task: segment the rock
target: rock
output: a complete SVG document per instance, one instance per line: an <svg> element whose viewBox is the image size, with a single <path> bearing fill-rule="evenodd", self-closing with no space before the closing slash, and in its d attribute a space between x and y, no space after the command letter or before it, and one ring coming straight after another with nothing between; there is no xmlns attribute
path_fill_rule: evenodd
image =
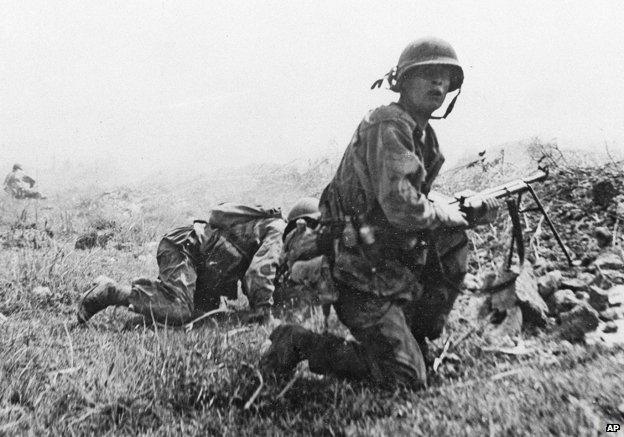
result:
<svg viewBox="0 0 624 437"><path fill-rule="evenodd" d="M581 303L571 310L560 314L560 319L561 323L558 329L558 334L564 339L573 342L583 341L585 333L595 330L598 326L599 322L598 314L592 307L585 303Z"/></svg>
<svg viewBox="0 0 624 437"><path fill-rule="evenodd" d="M465 307L460 314L460 318L466 320L476 327L491 311L490 304L490 296L478 295L470 295L470 296Z"/></svg>
<svg viewBox="0 0 624 437"><path fill-rule="evenodd" d="M538 289L537 281L530 264L525 264L516 276L515 272L508 273L507 275L501 274L498 276L505 278L505 281L500 281L501 284L505 283L506 287L500 288L492 294L491 302L492 309L499 312L507 312L517 305L522 311L524 321L531 325L544 326L548 319L547 314L549 310L547 305L539 294ZM508 281L511 277L515 277L515 281Z"/></svg>
<svg viewBox="0 0 624 437"><path fill-rule="evenodd" d="M38 286L33 289L32 292L34 294L41 297L47 297L52 296L52 294L51 290L47 287L42 286Z"/></svg>
<svg viewBox="0 0 624 437"><path fill-rule="evenodd" d="M553 264L545 259L543 258L538 258L533 264L533 268L535 273L537 276L541 276L552 270L553 270Z"/></svg>
<svg viewBox="0 0 624 437"><path fill-rule="evenodd" d="M599 255L597 259L593 263L598 267L603 270L607 269L618 270L624 270L624 263L620 255L609 251L610 252L605 252Z"/></svg>
<svg viewBox="0 0 624 437"><path fill-rule="evenodd" d="M587 292L581 291L577 291L575 294L575 296L578 300L583 301L588 301L589 299L589 295Z"/></svg>
<svg viewBox="0 0 624 437"><path fill-rule="evenodd" d="M610 321L606 323L603 329L603 332L608 333L613 333L618 331L618 327L616 323L614 321Z"/></svg>
<svg viewBox="0 0 624 437"><path fill-rule="evenodd" d="M563 289L569 289L573 291L586 291L588 286L587 283L580 279L576 278L573 278L569 279L565 279L561 282L560 287Z"/></svg>
<svg viewBox="0 0 624 437"><path fill-rule="evenodd" d="M615 284L624 284L624 272L619 270L607 269L600 269L596 274L594 279L592 283L602 288L608 288Z"/></svg>
<svg viewBox="0 0 624 437"><path fill-rule="evenodd" d="M494 292L502 289L513 283L519 275L518 269L514 267L510 269L506 269L496 272L490 272L486 273L483 282L483 290L489 292Z"/></svg>
<svg viewBox="0 0 624 437"><path fill-rule="evenodd" d="M589 303L592 307L598 311L602 311L608 308L609 302L609 296L607 291L600 288L594 285L589 287Z"/></svg>
<svg viewBox="0 0 624 437"><path fill-rule="evenodd" d="M605 310L600 312L599 314L599 318L604 321L608 322L609 321L613 321L619 319L621 316L617 309L613 308L608 308Z"/></svg>
<svg viewBox="0 0 624 437"><path fill-rule="evenodd" d="M545 274L538 279L538 292L542 298L546 299L555 292L559 288L563 278L561 271L555 270Z"/></svg>
<svg viewBox="0 0 624 437"><path fill-rule="evenodd" d="M599 227L595 229L594 233L598 246L602 248L609 246L613 240L613 236L609 229L605 227Z"/></svg>
<svg viewBox="0 0 624 437"><path fill-rule="evenodd" d="M608 298L608 304L611 306L618 306L624 304L624 285L617 285L607 290Z"/></svg>
<svg viewBox="0 0 624 437"><path fill-rule="evenodd" d="M522 268L514 284L515 292L520 307L522 311L523 318L527 323L539 326L544 326L547 321L548 306L541 297L538 292L537 281L530 264L525 264Z"/></svg>
<svg viewBox="0 0 624 437"><path fill-rule="evenodd" d="M556 314L564 312L569 311L579 304L580 302L576 297L573 291L568 289L557 290L551 297L550 302L550 309L552 314Z"/></svg>
<svg viewBox="0 0 624 437"><path fill-rule="evenodd" d="M613 199L618 193L612 182L608 180L602 180L593 185L592 189L593 203L604 208L608 207Z"/></svg>
<svg viewBox="0 0 624 437"><path fill-rule="evenodd" d="M513 338L521 334L521 332L523 321L523 317L521 309L517 306L508 310L505 317L501 323L497 325L488 325L484 333L484 337L490 344L501 345L513 342Z"/></svg>
<svg viewBox="0 0 624 437"><path fill-rule="evenodd" d="M590 284L591 282L595 280L595 275L591 273L586 272L582 272L578 274L577 278L581 281L586 284Z"/></svg>

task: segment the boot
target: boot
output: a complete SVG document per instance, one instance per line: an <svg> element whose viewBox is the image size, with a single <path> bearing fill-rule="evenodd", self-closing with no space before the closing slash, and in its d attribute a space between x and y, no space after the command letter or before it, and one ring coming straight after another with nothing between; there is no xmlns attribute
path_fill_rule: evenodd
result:
<svg viewBox="0 0 624 437"><path fill-rule="evenodd" d="M84 323L89 320L92 316L110 306L117 305L122 305L127 306L130 292L129 287L125 289L121 287L113 280L105 276L99 276L88 290L83 295L79 304L77 315L78 324Z"/></svg>
<svg viewBox="0 0 624 437"><path fill-rule="evenodd" d="M307 344L316 334L298 325L284 324L277 327L270 335L271 346L261 359L260 363L260 367L263 373L270 375L286 374L292 372L300 361L307 359L304 355Z"/></svg>
<svg viewBox="0 0 624 437"><path fill-rule="evenodd" d="M266 325L272 319L271 306L259 306L257 307L251 307L248 313L243 316L242 320L244 324L251 324L256 323L260 325Z"/></svg>

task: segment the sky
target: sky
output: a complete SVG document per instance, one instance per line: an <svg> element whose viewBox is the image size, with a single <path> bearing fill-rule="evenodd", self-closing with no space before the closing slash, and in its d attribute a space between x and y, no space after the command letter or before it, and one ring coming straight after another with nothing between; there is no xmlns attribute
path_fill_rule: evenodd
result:
<svg viewBox="0 0 624 437"><path fill-rule="evenodd" d="M452 43L465 70L465 83L454 111L446 120L433 122L444 152L451 159L500 144L535 137L567 147L624 149L624 30L624 3L618 0L589 2L573 1L260 1L10 1L4 0L0 20L0 166L8 169L15 160L35 170L63 164L77 167L111 160L127 170L173 170L222 167L259 162L286 162L341 155L361 118L372 108L396 100L397 95L387 90L370 90L370 85L395 65L406 43L424 36L437 36Z"/></svg>

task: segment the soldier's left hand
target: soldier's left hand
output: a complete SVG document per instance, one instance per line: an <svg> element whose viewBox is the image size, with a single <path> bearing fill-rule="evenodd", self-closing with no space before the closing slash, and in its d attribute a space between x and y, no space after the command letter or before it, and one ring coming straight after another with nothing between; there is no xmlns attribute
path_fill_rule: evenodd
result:
<svg viewBox="0 0 624 437"><path fill-rule="evenodd" d="M471 225L479 225L492 223L497 217L499 209L502 207L503 203L500 199L494 198L480 198L472 200L471 204L474 212Z"/></svg>

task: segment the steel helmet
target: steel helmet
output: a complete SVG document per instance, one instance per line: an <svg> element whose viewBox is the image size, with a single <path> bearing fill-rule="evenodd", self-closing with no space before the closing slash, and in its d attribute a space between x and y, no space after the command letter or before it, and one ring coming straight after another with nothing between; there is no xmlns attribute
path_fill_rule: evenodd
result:
<svg viewBox="0 0 624 437"><path fill-rule="evenodd" d="M444 65L449 67L451 72L451 81L449 92L459 89L463 82L464 74L455 51L449 43L438 38L428 37L416 40L407 45L400 55L397 66L384 76L390 84L390 89L396 92L400 92L400 82L405 76L407 72L416 67L427 65ZM383 78L376 81L371 88L380 87L383 81Z"/></svg>
<svg viewBox="0 0 624 437"><path fill-rule="evenodd" d="M429 37L416 40L406 46L401 54L396 69L395 82L395 86L390 88L398 92L398 86L407 73L415 67L429 65L441 65L448 66L451 73L451 82L449 92L453 91L461 87L464 78L463 69L459 63L457 55L455 51L449 43L437 38Z"/></svg>
<svg viewBox="0 0 624 437"><path fill-rule="evenodd" d="M315 198L311 197L305 197L298 200L295 204L290 211L288 215L287 220L289 222L305 217L311 218L317 220L320 218L321 214L319 208L319 200Z"/></svg>

